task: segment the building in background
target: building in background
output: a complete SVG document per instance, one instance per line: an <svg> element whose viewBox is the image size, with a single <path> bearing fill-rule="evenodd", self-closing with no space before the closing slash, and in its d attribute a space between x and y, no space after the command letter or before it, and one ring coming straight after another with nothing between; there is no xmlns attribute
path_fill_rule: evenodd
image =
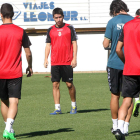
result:
<svg viewBox="0 0 140 140"><path fill-rule="evenodd" d="M43 65L44 61L45 49L46 44L45 43L47 29L52 25L56 23L53 21L52 10L57 7L61 7L63 9L65 17L64 18L64 22L71 24L75 27L78 37L78 55L77 62L78 64L74 71L105 71L107 63L108 52L103 49L102 42L104 38L104 33L106 25L109 19L112 19L109 15L109 10L110 4L112 0L70 0L72 1L64 0L54 0L50 1L42 0L14 0L11 2L11 0L3 1L9 3L13 4L15 15L13 19L13 23L25 29L29 36L32 43L31 49L33 54L33 68L34 72L50 72L50 64L48 68L49 69L45 69ZM135 11L139 8L140 2L139 0L131 1L133 0L123 0L128 6L130 11L129 14L133 16L135 15ZM23 60L23 71L24 73L27 66L27 62ZM0 20L0 24L2 24L1 18ZM3 2L0 2L0 6L3 3ZM25 57L25 54L22 55Z"/></svg>

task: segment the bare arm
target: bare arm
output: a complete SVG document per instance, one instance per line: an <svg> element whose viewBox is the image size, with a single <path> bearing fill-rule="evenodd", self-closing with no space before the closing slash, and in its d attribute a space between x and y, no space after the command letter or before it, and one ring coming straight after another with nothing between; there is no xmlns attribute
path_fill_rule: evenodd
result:
<svg viewBox="0 0 140 140"><path fill-rule="evenodd" d="M103 45L104 48L108 48L109 46L110 40L108 38L104 38Z"/></svg>
<svg viewBox="0 0 140 140"><path fill-rule="evenodd" d="M51 44L49 43L47 43L46 46L45 50L45 54L44 67L47 68L48 64L48 58L50 51Z"/></svg>
<svg viewBox="0 0 140 140"><path fill-rule="evenodd" d="M25 54L26 54L26 58L28 63L28 66L26 70L27 77L33 76L31 75L33 74L32 67L32 54L30 48L24 48Z"/></svg>
<svg viewBox="0 0 140 140"><path fill-rule="evenodd" d="M71 63L72 68L75 68L77 65L77 41L72 41L73 47L73 59Z"/></svg>
<svg viewBox="0 0 140 140"><path fill-rule="evenodd" d="M125 63L125 59L124 54L122 50L123 46L123 42L119 41L118 42L116 49L116 52L119 57L122 61L124 63Z"/></svg>
<svg viewBox="0 0 140 140"><path fill-rule="evenodd" d="M72 41L73 47L73 59L71 63L72 68L75 68L77 65L77 41Z"/></svg>

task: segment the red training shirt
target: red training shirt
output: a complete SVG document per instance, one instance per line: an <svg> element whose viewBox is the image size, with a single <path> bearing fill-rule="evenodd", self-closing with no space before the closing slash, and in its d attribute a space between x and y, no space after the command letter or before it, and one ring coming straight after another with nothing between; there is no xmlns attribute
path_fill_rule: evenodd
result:
<svg viewBox="0 0 140 140"><path fill-rule="evenodd" d="M123 31L120 36L119 41L124 42L124 48L125 62L124 66L123 75L140 75L140 18L136 17L134 17L136 18L128 22L124 25Z"/></svg>
<svg viewBox="0 0 140 140"><path fill-rule="evenodd" d="M51 43L51 65L71 65L71 62L73 58L73 48L72 41L76 41L77 39L76 33L74 28L71 25L64 23L64 26L60 28L58 28L54 25L48 29L46 43Z"/></svg>
<svg viewBox="0 0 140 140"><path fill-rule="evenodd" d="M31 44L31 43L25 31L21 28L13 24L4 24L0 26L0 79L12 79L22 77L22 65L21 54L22 46L26 48L28 48Z"/></svg>

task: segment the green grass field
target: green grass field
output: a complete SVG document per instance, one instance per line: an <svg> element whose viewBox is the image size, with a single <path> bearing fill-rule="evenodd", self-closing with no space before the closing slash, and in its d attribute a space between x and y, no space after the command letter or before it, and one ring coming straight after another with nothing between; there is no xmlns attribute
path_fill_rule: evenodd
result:
<svg viewBox="0 0 140 140"><path fill-rule="evenodd" d="M69 114L71 107L71 103L67 88L65 83L60 82L61 104L61 109L63 114L55 116L48 115L54 111L54 105L52 93L52 84L50 78L45 78L46 75L34 75L30 78L28 78L24 75L23 79L22 92L22 98L19 103L19 109L17 117L15 122L13 126L16 132L16 138L23 140L115 140L115 138L110 131L112 124L110 112L110 93L107 80L107 73L89 73L83 74L74 74L74 84L76 88L77 94L77 101L78 113L74 115ZM139 117L136 118L132 117L130 125L129 130L130 135L125 140L140 140L140 126L139 128L140 121ZM0 140L2 140L2 135L5 125L1 116L0 117L0 136L1 136ZM122 101L121 97L120 104Z"/></svg>

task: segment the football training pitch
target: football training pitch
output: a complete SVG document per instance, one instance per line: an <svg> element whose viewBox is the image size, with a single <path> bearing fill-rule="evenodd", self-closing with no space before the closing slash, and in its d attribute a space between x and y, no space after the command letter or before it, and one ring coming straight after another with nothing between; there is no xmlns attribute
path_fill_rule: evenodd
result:
<svg viewBox="0 0 140 140"><path fill-rule="evenodd" d="M60 84L61 104L61 109L63 114L59 115L55 115L53 116L48 114L54 111L54 104L52 92L52 85L50 77L44 77L47 75L41 74L34 75L28 79L24 74L23 78L22 91L22 98L19 103L19 109L17 117L13 127L16 133L16 138L23 140L115 140L115 136L111 133L110 129L112 126L111 116L110 109L110 93L107 80L107 73L79 73L74 75L74 84L76 88L77 94L77 106L78 114L70 114L71 107L71 103L67 87L66 87L65 83L61 82ZM136 118L132 116L129 128L129 135L125 140L140 140L140 115ZM0 140L2 140L2 135L5 125L1 116L0 117ZM120 98L120 105L122 101L122 97Z"/></svg>

